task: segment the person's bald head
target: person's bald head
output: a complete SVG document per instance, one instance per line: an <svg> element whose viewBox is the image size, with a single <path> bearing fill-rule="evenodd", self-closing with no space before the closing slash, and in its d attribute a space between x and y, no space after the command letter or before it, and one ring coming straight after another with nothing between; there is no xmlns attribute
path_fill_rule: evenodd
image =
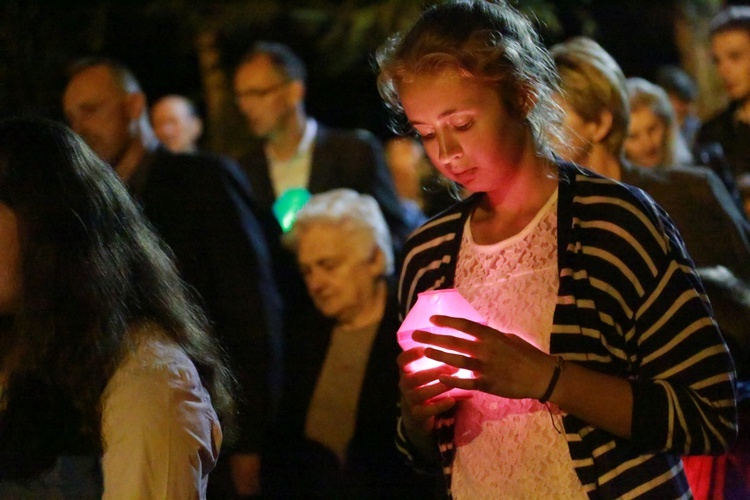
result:
<svg viewBox="0 0 750 500"><path fill-rule="evenodd" d="M82 59L71 68L70 75L63 97L63 107L66 118L73 130L80 135L97 154L115 168L128 150L143 132L143 126L148 127L148 121L145 97L138 82L129 70L121 64L110 59Z"/></svg>
<svg viewBox="0 0 750 500"><path fill-rule="evenodd" d="M197 142L203 132L203 124L193 103L184 96L176 95L167 95L156 101L151 108L151 122L155 133L162 143L169 149L175 152L193 152L197 150Z"/></svg>

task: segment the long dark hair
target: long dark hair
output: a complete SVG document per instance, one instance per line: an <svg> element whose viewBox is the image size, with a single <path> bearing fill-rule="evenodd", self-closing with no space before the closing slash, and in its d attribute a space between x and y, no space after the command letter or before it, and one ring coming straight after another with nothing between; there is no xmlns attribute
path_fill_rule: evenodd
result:
<svg viewBox="0 0 750 500"><path fill-rule="evenodd" d="M0 322L0 372L7 377L0 416L0 450L13 456L16 441L21 451L44 455L50 460L64 452L100 451L100 445L101 393L126 353L137 341L132 334L140 323L158 325L163 334L177 343L193 361L218 413L226 420L233 413L232 379L219 346L207 332L207 320L188 295L187 289L178 276L168 250L155 235L113 170L65 125L40 118L13 118L0 121L0 201L15 213L18 223L21 260L21 297L11 317ZM23 414L54 411L55 429L44 429L48 422ZM46 464L25 464L30 475ZM48 439L50 434L74 437ZM32 408L39 403L48 407Z"/></svg>

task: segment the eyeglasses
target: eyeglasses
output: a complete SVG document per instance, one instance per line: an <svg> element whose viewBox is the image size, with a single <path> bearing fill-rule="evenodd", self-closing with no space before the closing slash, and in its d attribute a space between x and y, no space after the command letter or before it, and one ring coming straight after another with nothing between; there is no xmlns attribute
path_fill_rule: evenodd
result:
<svg viewBox="0 0 750 500"><path fill-rule="evenodd" d="M237 101L248 98L261 99L287 85L290 81L286 80L268 87L259 89L246 89L236 93L235 98Z"/></svg>

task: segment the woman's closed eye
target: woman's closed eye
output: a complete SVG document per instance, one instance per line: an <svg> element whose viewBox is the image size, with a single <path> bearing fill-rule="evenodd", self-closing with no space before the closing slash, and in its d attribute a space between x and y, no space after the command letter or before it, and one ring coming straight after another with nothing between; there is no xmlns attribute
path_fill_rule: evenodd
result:
<svg viewBox="0 0 750 500"><path fill-rule="evenodd" d="M415 126L415 131L416 133L418 138L423 141L426 141L434 138L436 134L434 130L430 130L422 128L416 128Z"/></svg>
<svg viewBox="0 0 750 500"><path fill-rule="evenodd" d="M453 124L453 128L457 130L462 131L470 129L474 122L473 120L465 120L467 121L463 121Z"/></svg>
<svg viewBox="0 0 750 500"><path fill-rule="evenodd" d="M429 130L425 129L415 128L418 137L423 141L427 141L435 138L436 134L435 130ZM451 124L451 127L455 130L460 131L464 131L468 130L473 126L474 122L473 120L464 120L466 121L461 121Z"/></svg>

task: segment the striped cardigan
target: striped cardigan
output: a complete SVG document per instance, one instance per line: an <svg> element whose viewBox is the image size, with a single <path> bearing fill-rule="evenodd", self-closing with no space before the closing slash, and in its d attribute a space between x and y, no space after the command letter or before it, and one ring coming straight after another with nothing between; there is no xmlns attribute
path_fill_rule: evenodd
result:
<svg viewBox="0 0 750 500"><path fill-rule="evenodd" d="M566 437L577 474L590 498L623 498L646 497L662 499L691 497L679 457L684 454L715 454L726 450L736 434L735 380L732 360L712 317L710 307L681 240L667 214L642 191L602 177L568 163L559 164L558 217L558 265L560 282L551 335L550 352L594 370L626 378L632 383L634 401L631 440L619 438L568 414L563 420ZM399 289L402 318L422 291L452 287L464 224L478 196L472 196L432 219L412 235L406 245ZM436 419L435 432L450 496L450 478L453 455L453 414L449 412ZM397 446L418 468L420 459L399 425Z"/></svg>

